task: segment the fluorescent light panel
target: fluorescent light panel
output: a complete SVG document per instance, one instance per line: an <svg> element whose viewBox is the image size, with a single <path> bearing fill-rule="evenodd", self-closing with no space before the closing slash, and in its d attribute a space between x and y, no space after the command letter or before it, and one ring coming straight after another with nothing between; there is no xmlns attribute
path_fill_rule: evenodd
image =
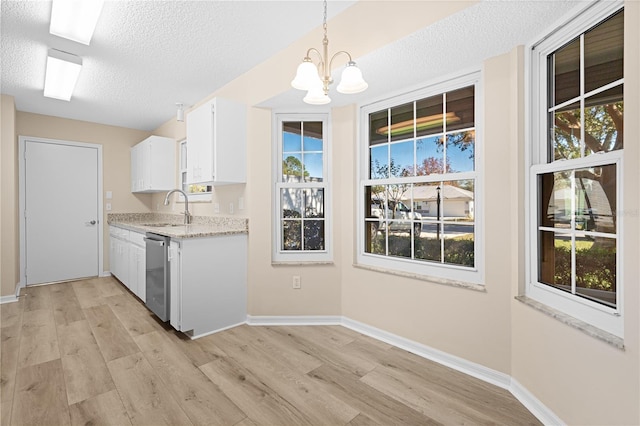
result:
<svg viewBox="0 0 640 426"><path fill-rule="evenodd" d="M44 96L61 100L70 101L74 89L77 82L82 65L82 60L80 57L54 49L50 49L47 59L44 92Z"/></svg>
<svg viewBox="0 0 640 426"><path fill-rule="evenodd" d="M78 42L87 45L89 45L105 0L53 0L51 17L50 30L51 34Z"/></svg>

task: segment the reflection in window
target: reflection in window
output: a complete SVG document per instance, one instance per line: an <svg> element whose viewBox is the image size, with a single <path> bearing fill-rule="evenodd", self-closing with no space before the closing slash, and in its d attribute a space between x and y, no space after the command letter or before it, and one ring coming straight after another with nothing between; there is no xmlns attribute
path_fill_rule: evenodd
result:
<svg viewBox="0 0 640 426"><path fill-rule="evenodd" d="M541 213L539 217L539 281L559 289L611 307L616 307L616 228L616 164L540 174L538 178L538 191L540 198Z"/></svg>

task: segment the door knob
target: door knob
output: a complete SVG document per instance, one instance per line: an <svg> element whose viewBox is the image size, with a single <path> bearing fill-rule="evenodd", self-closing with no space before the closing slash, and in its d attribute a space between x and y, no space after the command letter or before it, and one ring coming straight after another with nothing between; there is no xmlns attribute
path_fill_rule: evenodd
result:
<svg viewBox="0 0 640 426"><path fill-rule="evenodd" d="M87 225L95 225L97 223L96 220L91 220L90 222L86 222Z"/></svg>

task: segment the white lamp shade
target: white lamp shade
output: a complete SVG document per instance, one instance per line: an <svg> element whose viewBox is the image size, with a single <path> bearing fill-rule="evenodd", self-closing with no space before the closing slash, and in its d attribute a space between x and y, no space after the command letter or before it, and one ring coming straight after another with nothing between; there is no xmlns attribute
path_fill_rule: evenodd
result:
<svg viewBox="0 0 640 426"><path fill-rule="evenodd" d="M47 59L46 67L44 91L44 96L61 100L70 101L71 97L79 76L82 66L81 58L54 49L50 49Z"/></svg>
<svg viewBox="0 0 640 426"><path fill-rule="evenodd" d="M51 34L84 44L89 45L99 17L103 7L104 0L53 0L51 17L50 30Z"/></svg>
<svg viewBox="0 0 640 426"><path fill-rule="evenodd" d="M342 72L340 84L336 88L338 92L345 94L354 94L359 93L367 89L368 85L363 78L362 73L355 63L355 62L350 61Z"/></svg>
<svg viewBox="0 0 640 426"><path fill-rule="evenodd" d="M331 102L331 100L328 95L324 91L322 85L315 85L311 88L310 88L303 100L305 103L315 105L322 105L327 104Z"/></svg>
<svg viewBox="0 0 640 426"><path fill-rule="evenodd" d="M298 66L296 75L291 84L292 87L301 90L309 90L312 86L317 85L321 83L316 66L306 57L303 62Z"/></svg>

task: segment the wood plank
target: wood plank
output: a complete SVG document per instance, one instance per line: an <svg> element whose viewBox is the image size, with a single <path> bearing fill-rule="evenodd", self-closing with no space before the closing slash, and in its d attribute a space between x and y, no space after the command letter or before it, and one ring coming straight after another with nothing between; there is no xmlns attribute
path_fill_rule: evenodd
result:
<svg viewBox="0 0 640 426"><path fill-rule="evenodd" d="M0 327L11 327L17 324L21 324L24 309L25 301L25 297L21 296L17 302L8 303L0 304Z"/></svg>
<svg viewBox="0 0 640 426"><path fill-rule="evenodd" d="M9 426L11 421L11 418L13 402L11 399L10 399L0 403L0 425L3 426Z"/></svg>
<svg viewBox="0 0 640 426"><path fill-rule="evenodd" d="M61 283L59 284L51 285L50 293L51 301L51 305L54 311L54 316L56 324L61 325L65 325L76 321L85 320L85 315L74 291L71 283Z"/></svg>
<svg viewBox="0 0 640 426"><path fill-rule="evenodd" d="M286 337L289 341L288 345L296 346L306 353L312 355L323 363L333 365L351 373L355 376L360 377L372 370L379 364L371 360L370 356L361 353L357 350L352 349L349 345L356 341L357 336L355 334L346 338L339 334L335 339L328 338L325 331L317 329L325 327L305 326L297 326L295 327L273 327L272 331Z"/></svg>
<svg viewBox="0 0 640 426"><path fill-rule="evenodd" d="M419 424L424 425L438 425L439 423L391 397L387 396L383 391L370 387L346 371L331 365L324 365L308 374L314 380L328 392L336 396L367 417L355 421L359 422L368 419L375 424L390 425Z"/></svg>
<svg viewBox="0 0 640 426"><path fill-rule="evenodd" d="M167 386L171 394L194 424L211 424L223 425L234 424L245 418L246 414L241 410L216 386L196 367L191 364L189 359L180 351L164 333L154 332L136 337L136 342L142 350L145 357L156 373Z"/></svg>
<svg viewBox="0 0 640 426"><path fill-rule="evenodd" d="M87 321L83 320L66 325L60 325L57 329L60 347L63 370L66 384L67 400L70 405L115 389L115 387L101 352L98 346Z"/></svg>
<svg viewBox="0 0 640 426"><path fill-rule="evenodd" d="M122 283L119 282L115 277L109 276L110 277L96 278L89 280L95 287L103 298L108 298L106 297L121 295L128 292Z"/></svg>
<svg viewBox="0 0 640 426"><path fill-rule="evenodd" d="M18 369L16 381L16 390L11 421L11 425L69 425L70 421L61 362L60 359L50 361Z"/></svg>
<svg viewBox="0 0 640 426"><path fill-rule="evenodd" d="M83 280L79 281L72 282L72 287L81 306L84 309L105 304L105 300L102 294L94 284L94 281L90 280Z"/></svg>
<svg viewBox="0 0 640 426"><path fill-rule="evenodd" d="M144 306L134 300L132 295L128 294L119 294L121 295L112 296L105 299L116 316L125 328L131 337L135 337L144 334L164 329L153 318L150 311Z"/></svg>
<svg viewBox="0 0 640 426"><path fill-rule="evenodd" d="M132 424L147 425L187 425L192 423L172 396L166 386L158 376L141 353L130 355L116 359L107 363L119 394L131 420Z"/></svg>
<svg viewBox="0 0 640 426"><path fill-rule="evenodd" d="M409 376L420 379L438 394L457 401L474 410L485 413L493 418L495 422L519 424L532 422L537 425L537 419L508 391L488 383L398 348L391 348L380 361L383 366L389 369L397 377Z"/></svg>
<svg viewBox="0 0 640 426"><path fill-rule="evenodd" d="M124 406L116 390L113 390L90 398L72 405L69 408L70 411L71 425L86 426L110 426L131 425L131 422Z"/></svg>
<svg viewBox="0 0 640 426"><path fill-rule="evenodd" d="M229 358L221 358L199 367L207 376L214 383L251 419L257 419L261 424L270 425L312 425L312 420L303 411L286 400L237 362Z"/></svg>
<svg viewBox="0 0 640 426"><path fill-rule="evenodd" d="M60 358L56 331L52 309L41 309L43 310L25 311L23 315L22 329L21 333L18 366L23 367L28 365L32 365Z"/></svg>
<svg viewBox="0 0 640 426"><path fill-rule="evenodd" d="M221 358L226 357L226 353L220 348L207 336L194 340L192 340L183 333L173 330L167 333L170 338L190 360L193 365L198 367L207 363Z"/></svg>
<svg viewBox="0 0 640 426"><path fill-rule="evenodd" d="M350 421L347 425L348 426L384 426L377 423L375 421L364 414L360 413L360 414Z"/></svg>
<svg viewBox="0 0 640 426"><path fill-rule="evenodd" d="M25 288L25 304L24 311L31 311L45 309L49 309L51 305L50 304L50 285L43 285L41 286L31 286Z"/></svg>
<svg viewBox="0 0 640 426"><path fill-rule="evenodd" d="M272 389L284 399L304 412L306 417L314 424L346 424L359 413L358 412L334 396L317 387L310 378L305 375L292 370L280 359L239 337L238 330L246 326L240 326L211 336L216 344L224 349L228 356L244 366L254 377Z"/></svg>
<svg viewBox="0 0 640 426"><path fill-rule="evenodd" d="M119 321L108 305L100 305L85 309L85 314L88 320L97 343L104 357L105 361L109 361L136 353L139 349L124 327Z"/></svg>
<svg viewBox="0 0 640 426"><path fill-rule="evenodd" d="M15 380L17 369L19 356L21 324L17 323L9 327L2 327L0 330L0 400L3 404L12 400L14 394Z"/></svg>
<svg viewBox="0 0 640 426"><path fill-rule="evenodd" d="M266 351L282 359L292 368L304 374L305 374L321 366L324 363L316 357L316 354L311 354L303 348L297 345L292 345L292 340L291 335L285 335L276 331L273 327L263 326L237 328L239 335L261 347Z"/></svg>

